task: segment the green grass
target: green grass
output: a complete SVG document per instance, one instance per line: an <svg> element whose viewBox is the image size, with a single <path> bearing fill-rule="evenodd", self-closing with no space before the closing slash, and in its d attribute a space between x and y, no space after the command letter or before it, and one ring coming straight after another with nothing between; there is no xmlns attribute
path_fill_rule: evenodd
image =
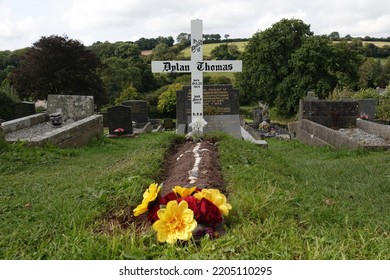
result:
<svg viewBox="0 0 390 280"><path fill-rule="evenodd" d="M390 259L390 188L390 152L342 151L306 146L296 141L268 141L269 148L265 149L250 143L228 137L222 137L219 145L220 157L225 178L228 182L229 202L234 206L226 220L226 234L217 240L203 239L200 245L187 244L183 246L159 245L151 228L142 231L131 228L125 231L117 230L110 234L96 233L101 217L114 209L120 209L128 205L135 206L141 201L144 189L160 176L160 167L165 153L174 136L171 132L145 135L130 139L98 139L86 147L78 149L36 148L26 148L19 144L11 146L0 144L0 259Z"/></svg>

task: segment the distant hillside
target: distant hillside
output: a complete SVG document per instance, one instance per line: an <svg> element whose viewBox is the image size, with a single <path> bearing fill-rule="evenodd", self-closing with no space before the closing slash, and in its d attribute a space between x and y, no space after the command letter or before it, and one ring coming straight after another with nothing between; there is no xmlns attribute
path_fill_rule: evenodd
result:
<svg viewBox="0 0 390 280"><path fill-rule="evenodd" d="M204 44L203 47L203 57L206 59L210 57L211 55L211 51L217 46L221 44L226 44L225 42L221 42L219 43L214 43ZM239 42L228 42L228 44L230 44L237 45L241 53L242 52L243 52L248 41L241 41ZM180 52L179 55L184 57L190 59L190 47L187 47L187 48Z"/></svg>

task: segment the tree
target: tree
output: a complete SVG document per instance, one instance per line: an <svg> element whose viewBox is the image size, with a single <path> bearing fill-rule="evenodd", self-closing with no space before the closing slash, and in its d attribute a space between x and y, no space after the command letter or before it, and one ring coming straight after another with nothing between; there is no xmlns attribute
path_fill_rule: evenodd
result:
<svg viewBox="0 0 390 280"><path fill-rule="evenodd" d="M100 61L93 52L89 51L79 41L59 36L53 35L49 37L43 37L38 41L34 43L19 66L13 72L10 78L11 84L15 87L20 98L25 99L47 99L48 94L93 95L97 104L102 104L106 103L105 94L102 82L97 72L101 65Z"/></svg>
<svg viewBox="0 0 390 280"><path fill-rule="evenodd" d="M328 36L330 40L335 41L341 40L340 39L340 37L339 32L335 31L333 32Z"/></svg>
<svg viewBox="0 0 390 280"><path fill-rule="evenodd" d="M172 60L174 59L176 55L174 50L170 48L167 44L163 43L159 43L153 50L153 60L158 60L162 61L163 60Z"/></svg>
<svg viewBox="0 0 390 280"><path fill-rule="evenodd" d="M168 85L168 89L161 94L158 99L158 104L157 108L160 113L164 113L168 115L169 116L174 116L174 115L176 111L176 92L182 89L182 85L178 83L169 86Z"/></svg>
<svg viewBox="0 0 390 280"><path fill-rule="evenodd" d="M212 59L223 60L233 60L238 59L241 53L240 52L237 46L238 45L229 44L231 45L225 44L221 44L217 46L211 51L211 57Z"/></svg>
<svg viewBox="0 0 390 280"><path fill-rule="evenodd" d="M278 113L287 116L297 113L299 101L309 90L314 89L319 97L326 98L337 86L354 86L357 80L357 70L361 62L357 51L353 50L345 41L335 44L326 36L314 36L309 27L300 20L294 19L290 20L284 19L265 31L256 33L249 41L242 56L244 68L242 73L237 75L237 81L242 95L239 99L246 103L257 101L262 101L277 109Z"/></svg>
<svg viewBox="0 0 390 280"><path fill-rule="evenodd" d="M300 48L305 37L311 36L313 34L310 30L310 26L297 19L283 19L269 28L262 32L255 33L248 43L242 56L243 64L245 66L242 73L237 74L237 78L238 85L241 90L240 100L245 104L261 100L273 106L277 99L282 100L290 94L278 85L293 72L289 62L294 51Z"/></svg>
<svg viewBox="0 0 390 280"><path fill-rule="evenodd" d="M359 71L359 84L360 88L367 88L386 87L388 82L386 78L385 72L383 67L378 59L369 58L360 66Z"/></svg>

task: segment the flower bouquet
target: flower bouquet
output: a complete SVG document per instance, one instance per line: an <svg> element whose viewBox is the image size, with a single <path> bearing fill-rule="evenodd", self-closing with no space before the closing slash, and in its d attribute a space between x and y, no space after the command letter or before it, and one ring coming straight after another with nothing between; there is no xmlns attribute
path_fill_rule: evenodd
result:
<svg viewBox="0 0 390 280"><path fill-rule="evenodd" d="M193 237L198 238L207 235L212 238L220 236L216 228L223 222L223 216L227 216L232 207L227 201L225 196L216 189L200 189L196 187L187 188L179 186L175 186L170 193L162 197L160 195L161 186L153 182L144 193L142 203L133 210L135 216L147 213L148 220L153 224L153 228L157 233L157 239L161 242L174 243L178 240L188 241Z"/></svg>
<svg viewBox="0 0 390 280"><path fill-rule="evenodd" d="M125 130L124 128L118 128L113 131L119 136L123 134L124 134Z"/></svg>

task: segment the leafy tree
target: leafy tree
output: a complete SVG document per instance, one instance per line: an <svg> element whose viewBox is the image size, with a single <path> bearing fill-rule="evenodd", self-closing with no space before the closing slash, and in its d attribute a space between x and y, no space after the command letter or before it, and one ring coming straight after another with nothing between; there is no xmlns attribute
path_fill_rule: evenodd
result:
<svg viewBox="0 0 390 280"><path fill-rule="evenodd" d="M132 59L125 59L119 58L114 56L103 60L103 65L105 66L102 70L100 74L107 92L108 102L112 104L120 95L124 90L131 86L132 86L139 91L143 90L142 77L142 72L140 68L136 66L136 65Z"/></svg>
<svg viewBox="0 0 390 280"><path fill-rule="evenodd" d="M139 98L139 94L134 86L129 86L121 92L120 96L116 99L115 100L114 104L120 104L124 101L129 100L136 100Z"/></svg>
<svg viewBox="0 0 390 280"><path fill-rule="evenodd" d="M308 90L314 89L320 97L325 98L338 86L353 86L357 79L357 70L361 62L357 53L346 43L342 42L335 44L326 36L314 36L309 27L300 20L294 19L283 19L265 31L256 33L249 41L242 56L244 68L242 73L237 75L237 81L242 94L241 99L244 103L250 103L256 101L262 101L268 103L271 107L275 107L279 114L287 116L297 113L299 101L305 95Z"/></svg>
<svg viewBox="0 0 390 280"><path fill-rule="evenodd" d="M12 114L11 105L15 103L13 99L7 94L2 90L0 88L0 118L7 121L12 119Z"/></svg>
<svg viewBox="0 0 390 280"><path fill-rule="evenodd" d="M170 116L174 116L176 111L176 92L182 89L182 85L178 83L169 86L168 87L166 91L165 91L159 96L157 109L160 113L164 113Z"/></svg>
<svg viewBox="0 0 390 280"><path fill-rule="evenodd" d="M313 34L310 30L310 26L297 19L283 19L269 28L262 32L255 33L248 43L242 56L243 64L243 72L238 74L238 85L241 90L240 100L245 104L261 100L268 103L271 107L275 104L275 100L282 100L290 94L286 87L280 87L279 84L288 76L293 72L289 62L294 51L300 48L305 37L311 36Z"/></svg>
<svg viewBox="0 0 390 280"><path fill-rule="evenodd" d="M11 83L15 87L20 98L25 99L47 99L48 94L63 94L76 95L80 94L87 95L94 95L96 104L105 104L105 97L103 85L97 72L101 65L100 61L93 52L89 51L79 41L63 37L53 35L49 37L43 37L38 41L34 43L19 66L13 72L10 78Z"/></svg>
<svg viewBox="0 0 390 280"><path fill-rule="evenodd" d="M238 45L228 44L221 44L217 46L211 51L211 57L212 59L223 60L233 60L238 59L241 54L237 46Z"/></svg>
<svg viewBox="0 0 390 280"><path fill-rule="evenodd" d="M175 59L176 54L173 49L171 49L168 45L164 43L159 43L153 50L153 60L158 60L162 61L163 60L171 60Z"/></svg>
<svg viewBox="0 0 390 280"><path fill-rule="evenodd" d="M339 32L335 31L333 32L328 36L330 40L335 41L341 40L340 39L340 37Z"/></svg>
<svg viewBox="0 0 390 280"><path fill-rule="evenodd" d="M360 66L359 71L359 84L360 88L368 88L385 87L388 83L384 70L379 60L377 59L369 58Z"/></svg>

